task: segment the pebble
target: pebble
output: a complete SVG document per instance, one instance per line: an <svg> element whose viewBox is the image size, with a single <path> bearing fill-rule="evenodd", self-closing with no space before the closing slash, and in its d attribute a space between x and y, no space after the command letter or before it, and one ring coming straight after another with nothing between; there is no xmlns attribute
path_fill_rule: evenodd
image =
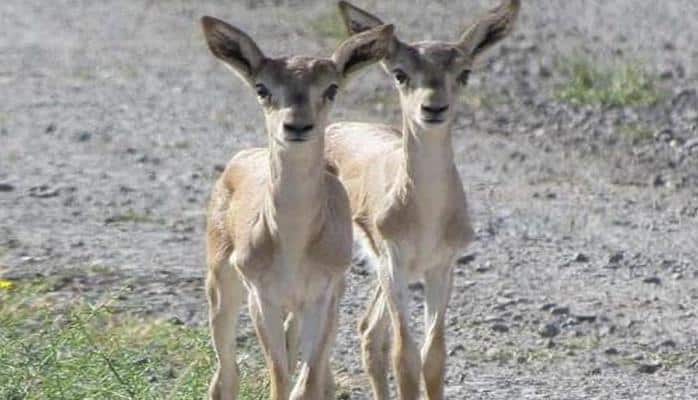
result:
<svg viewBox="0 0 698 400"><path fill-rule="evenodd" d="M616 264L620 262L624 259L624 253L622 252L617 252L610 255L608 261L612 264Z"/></svg>
<svg viewBox="0 0 698 400"><path fill-rule="evenodd" d="M479 273L484 273L490 270L491 269L491 265L488 261L486 264L482 265L478 265L475 271Z"/></svg>
<svg viewBox="0 0 698 400"><path fill-rule="evenodd" d="M468 254L464 255L457 260L457 263L461 265L466 265L470 263L475 260L476 256L477 255L470 253L472 254Z"/></svg>
<svg viewBox="0 0 698 400"><path fill-rule="evenodd" d="M559 328L556 324L552 323L547 323L540 328L538 333L539 333L541 337L548 338L552 338L556 336L560 333L560 329Z"/></svg>
<svg viewBox="0 0 698 400"><path fill-rule="evenodd" d="M15 187L12 185L8 183L0 183L0 192L10 192L15 190Z"/></svg>
<svg viewBox="0 0 698 400"><path fill-rule="evenodd" d="M589 262L589 257L583 253L576 253L573 258L573 261L579 263L585 263Z"/></svg>
<svg viewBox="0 0 698 400"><path fill-rule="evenodd" d="M585 314L577 314L579 315L574 315L574 317L578 323L592 323L596 321L597 317L596 315L589 314L583 315Z"/></svg>
<svg viewBox="0 0 698 400"><path fill-rule="evenodd" d="M464 352L465 350L465 349L464 345L460 344L458 344L454 346L449 353L450 356L453 356L460 352Z"/></svg>
<svg viewBox="0 0 698 400"><path fill-rule="evenodd" d="M566 306L558 306L551 309L551 314L556 315L565 315L570 313L570 308Z"/></svg>
<svg viewBox="0 0 698 400"><path fill-rule="evenodd" d="M46 185L41 185L39 186L34 186L29 189L29 196L37 198L48 198L55 197L59 195L59 189L52 189Z"/></svg>
<svg viewBox="0 0 698 400"><path fill-rule="evenodd" d="M677 348L677 345L675 341L670 339L667 339L660 344L660 346L665 347Z"/></svg>
<svg viewBox="0 0 698 400"><path fill-rule="evenodd" d="M609 355L617 355L620 353L617 348L611 347L609 348L607 348L604 352L604 354Z"/></svg>
<svg viewBox="0 0 698 400"><path fill-rule="evenodd" d="M660 278L655 276L651 277L648 277L643 279L643 283L649 284L660 285L661 285L662 282Z"/></svg>
<svg viewBox="0 0 698 400"><path fill-rule="evenodd" d="M505 324L501 323L496 323L491 326L491 328L492 330L499 333L505 333L509 331L509 327Z"/></svg>
<svg viewBox="0 0 698 400"><path fill-rule="evenodd" d="M641 373L649 374L653 374L659 370L662 366L662 364L660 363L648 363L644 364L644 363L638 366L637 370Z"/></svg>
<svg viewBox="0 0 698 400"><path fill-rule="evenodd" d="M76 140L79 142L85 142L89 141L92 137L92 134L88 132L82 132L77 135Z"/></svg>

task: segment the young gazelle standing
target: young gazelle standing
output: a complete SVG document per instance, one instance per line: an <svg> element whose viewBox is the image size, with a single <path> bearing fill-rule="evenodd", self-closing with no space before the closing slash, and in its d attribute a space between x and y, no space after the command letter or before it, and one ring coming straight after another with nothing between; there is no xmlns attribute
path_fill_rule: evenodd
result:
<svg viewBox="0 0 698 400"><path fill-rule="evenodd" d="M378 288L360 325L364 366L370 377L375 399L388 399L387 367L389 328L393 328L392 361L400 399L418 399L420 389L420 379L424 378L428 400L443 399L446 350L444 334L445 316L451 290L455 260L473 238L464 191L454 160L451 138L451 125L460 88L466 85L473 63L484 51L509 34L520 9L520 0L506 0L501 5L477 21L455 43L435 42L404 43L395 38L382 65L394 77L399 93L403 117L402 133L384 125L357 123L336 123L327 128L328 158L335 164L349 194L354 221L364 233L370 248L377 257ZM408 326L408 282L423 280L425 289L425 339L420 356ZM350 33L356 34L383 24L380 19L346 2L339 2L340 9Z"/></svg>
<svg viewBox="0 0 698 400"><path fill-rule="evenodd" d="M239 383L235 354L237 315L247 288L250 313L270 372L271 400L305 399L324 400L326 395L329 356L344 273L350 263L352 244L351 216L347 195L337 177L328 171L324 157L324 132L329 111L337 92L349 74L384 57L392 35L392 26L378 27L344 41L329 59L303 57L267 58L245 33L215 18L205 17L201 20L210 51L256 91L265 116L269 147L245 150L233 157L216 183L212 194L207 223L207 289L211 330L218 363L209 391L210 398L217 400L236 400ZM301 362L297 383L291 392L289 379L294 366L289 365L283 322L284 312L292 312L300 326L299 347Z"/></svg>

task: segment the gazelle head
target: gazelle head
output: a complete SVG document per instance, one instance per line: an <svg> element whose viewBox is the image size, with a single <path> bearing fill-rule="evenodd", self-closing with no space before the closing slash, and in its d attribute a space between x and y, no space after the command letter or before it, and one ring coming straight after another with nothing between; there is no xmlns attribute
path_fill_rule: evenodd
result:
<svg viewBox="0 0 698 400"><path fill-rule="evenodd" d="M386 57L382 60L382 65L387 72L393 75L396 87L398 88L403 115L419 126L428 130L446 125L452 121L459 91L462 87L466 86L475 60L488 49L508 35L512 30L520 8L521 0L503 0L502 4L479 19L461 35L457 42L446 42L430 41L407 44L395 37L392 41ZM340 1L339 6L341 14L350 34L357 34L384 24L379 18L345 1Z"/></svg>
<svg viewBox="0 0 698 400"><path fill-rule="evenodd" d="M213 54L230 68L254 90L264 111L267 130L271 139L284 146L306 142L313 142L323 135L328 115L339 89L345 82L350 74L368 65L378 61L385 56L392 39L393 27L380 24L358 35L350 37L340 44L329 59L296 56L292 57L267 58L252 39L242 31L218 19L206 16L202 18L202 25L208 45Z"/></svg>

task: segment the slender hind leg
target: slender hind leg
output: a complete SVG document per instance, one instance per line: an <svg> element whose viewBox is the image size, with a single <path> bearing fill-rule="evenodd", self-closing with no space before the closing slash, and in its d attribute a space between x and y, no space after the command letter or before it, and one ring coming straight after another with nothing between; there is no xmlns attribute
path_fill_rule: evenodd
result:
<svg viewBox="0 0 698 400"><path fill-rule="evenodd" d="M244 289L236 271L227 264L227 260L220 260L210 266L206 284L209 303L209 321L213 344L217 358L217 367L209 387L209 399L214 400L236 400L239 387L239 379L235 353L237 320L244 293Z"/></svg>
<svg viewBox="0 0 698 400"><path fill-rule="evenodd" d="M359 325L359 331L361 339L363 367L369 376L374 400L387 400L389 397L388 374L389 364L388 358L389 342L389 318L384 298L381 287L377 285L366 312Z"/></svg>

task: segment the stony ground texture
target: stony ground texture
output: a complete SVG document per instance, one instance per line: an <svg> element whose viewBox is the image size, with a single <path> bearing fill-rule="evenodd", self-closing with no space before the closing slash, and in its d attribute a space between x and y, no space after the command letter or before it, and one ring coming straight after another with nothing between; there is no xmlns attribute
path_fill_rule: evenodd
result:
<svg viewBox="0 0 698 400"><path fill-rule="evenodd" d="M698 399L698 101L698 3L692 0L651 1L647 0L527 0L515 35L484 59L474 75L453 133L458 165L470 200L478 238L457 268L456 288L449 311L447 391L450 399ZM208 54L197 21L202 14L216 15L250 32L267 54L329 54L343 32L336 24L334 1L155 0L83 1L3 0L0 10L0 276L18 281L39 276L52 279L59 296L96 298L117 290L135 312L201 324L206 319L203 286L203 209L218 170L234 152L265 142L261 113L251 93ZM627 106L576 105L556 95L570 78L569 61L582 58L593 65L642 67L653 77L660 98L655 104ZM402 40L453 39L492 1L356 1L396 25ZM355 325L374 283L366 266L356 265L351 269L334 361L344 392L352 399L368 399L367 382L361 371ZM333 115L337 118L399 122L396 93L379 68L373 68L343 92ZM244 340L254 343L247 316L242 317ZM417 330L421 311L417 300L413 308ZM414 287L414 300L422 299L419 287Z"/></svg>

